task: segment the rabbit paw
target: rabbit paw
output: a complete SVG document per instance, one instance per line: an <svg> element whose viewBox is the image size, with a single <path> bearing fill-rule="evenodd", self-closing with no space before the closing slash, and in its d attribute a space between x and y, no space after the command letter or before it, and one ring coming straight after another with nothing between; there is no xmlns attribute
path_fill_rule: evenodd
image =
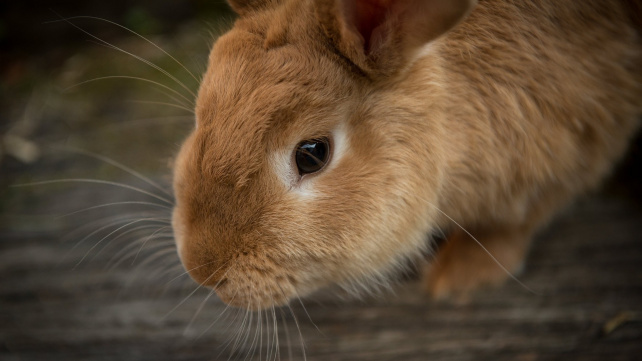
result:
<svg viewBox="0 0 642 361"><path fill-rule="evenodd" d="M498 231L492 232L471 232L475 238L470 237L466 232L460 231L453 233L439 250L435 258L426 268L424 272L424 286L434 299L453 299L459 302L467 302L473 292L484 287L500 285L508 278L518 272L522 267L524 255L528 247L530 235L525 235L515 231Z"/></svg>

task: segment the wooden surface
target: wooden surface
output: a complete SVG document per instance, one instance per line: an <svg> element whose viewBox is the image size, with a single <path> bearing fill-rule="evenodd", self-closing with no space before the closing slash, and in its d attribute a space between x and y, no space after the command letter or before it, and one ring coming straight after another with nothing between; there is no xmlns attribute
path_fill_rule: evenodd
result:
<svg viewBox="0 0 642 361"><path fill-rule="evenodd" d="M538 293L532 294L514 282L480 293L467 305L427 301L412 278L377 296L343 300L328 289L308 298L292 304L292 310L278 310L280 359L303 360L298 328L303 336L307 360L635 360L642 356L642 203L629 184L616 184L610 190L581 200L538 236L524 272L519 279ZM97 234L78 245L81 235L91 234L115 214L147 212L131 205L126 211L105 207L66 217L17 215L5 209L0 256L0 360L216 360L239 359L266 359L273 333L262 335L262 347L251 346L256 331L254 327L233 354L225 344L234 337L244 314L226 308L213 297L203 302L209 292L200 289L189 297L195 286L185 276L170 282L180 270L164 274L158 269L177 263L174 255L145 264L144 259L154 255L154 241L148 243L132 266L131 258L110 269L112 258L127 245L146 236L107 237L112 242L101 251L104 234ZM37 193L34 213L61 214L71 206L150 199L116 187L88 184ZM75 230L64 243L59 231ZM256 313L251 324L256 325Z"/></svg>

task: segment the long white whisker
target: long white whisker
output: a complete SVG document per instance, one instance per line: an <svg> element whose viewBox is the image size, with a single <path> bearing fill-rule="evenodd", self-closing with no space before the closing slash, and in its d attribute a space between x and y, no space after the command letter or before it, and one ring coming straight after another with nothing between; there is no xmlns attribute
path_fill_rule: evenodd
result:
<svg viewBox="0 0 642 361"><path fill-rule="evenodd" d="M183 304L196 292L201 288L204 287L199 283L195 289L186 297L163 317L163 321L165 319ZM203 283L205 283L215 276L216 273L223 267L228 263L226 261L226 263L222 265L217 269L209 276L205 279Z"/></svg>
<svg viewBox="0 0 642 361"><path fill-rule="evenodd" d="M182 265L179 260L174 254L172 257L173 262L166 264L164 269L160 275L159 279L166 280L170 274L175 274L179 272L183 269ZM175 252L175 246L173 242L166 246L170 249L173 249ZM169 287L162 287L163 292L167 292Z"/></svg>
<svg viewBox="0 0 642 361"><path fill-rule="evenodd" d="M303 336L300 328L298 320L292 308L288 303L287 307L292 315L297 329L299 333L300 344L301 344L303 355L304 361L307 360L304 342ZM279 288L284 298L287 298L285 297L285 293L283 290L280 286L281 285L277 285Z"/></svg>
<svg viewBox="0 0 642 361"><path fill-rule="evenodd" d="M228 357L228 361L230 360L230 359L237 349L237 346L240 341L243 332L247 321L249 310L250 302L248 299L248 304L245 310L244 315L244 316L238 329L234 332L233 337L233 342L232 344L232 339L230 339L230 343L223 349L223 351L229 346L231 346L230 351L230 356Z"/></svg>
<svg viewBox="0 0 642 361"><path fill-rule="evenodd" d="M264 349L264 344L263 340L264 336L265 335L269 336L269 332L268 328L269 326L267 323L268 319L267 318L267 310L262 310L260 311L259 334L259 343L258 341L259 359L260 361L264 359L262 357L264 353L263 347ZM266 323L265 331L264 332L263 324L264 320ZM267 341L268 339L266 337L266 344L265 344L267 347Z"/></svg>
<svg viewBox="0 0 642 361"><path fill-rule="evenodd" d="M169 254L174 255L175 255L176 250L173 245L165 245L166 246L162 247L163 251L157 251L146 258L139 264L137 268L143 268L149 264Z"/></svg>
<svg viewBox="0 0 642 361"><path fill-rule="evenodd" d="M60 21L64 21L85 34L98 41L106 46L123 53L129 55L155 69L163 74L187 91L191 95L196 99L196 94L188 87L182 82L168 72L152 62L139 56L127 51L112 44L92 34L84 29L58 14L57 15L61 18Z"/></svg>
<svg viewBox="0 0 642 361"><path fill-rule="evenodd" d="M280 360L280 347L279 343L278 324L278 320L276 316L275 307L273 304L271 307L271 311L273 326L273 339L272 343L274 347L274 357L275 361L278 359ZM268 357L267 361L270 361L270 358Z"/></svg>
<svg viewBox="0 0 642 361"><path fill-rule="evenodd" d="M280 310L281 320L283 323L283 327L285 332L287 345L288 355L288 360L292 360L292 344L289 332L288 324L287 323L285 311L281 307Z"/></svg>
<svg viewBox="0 0 642 361"><path fill-rule="evenodd" d="M188 331L204 307L204 306L209 299L215 294L215 290L213 287L208 294L199 305L199 306L194 314L185 328L184 332L183 330L183 335L186 335Z"/></svg>
<svg viewBox="0 0 642 361"><path fill-rule="evenodd" d="M256 349L256 345L258 341L258 339L260 339L259 333L261 329L260 325L262 321L262 314L261 310L260 310L256 312L256 324L254 334L252 341L249 346L249 350L248 350L244 359L244 361L248 359L249 356L251 361L252 357L253 359ZM251 327L247 330L251 332Z"/></svg>
<svg viewBox="0 0 642 361"><path fill-rule="evenodd" d="M176 104L178 104L184 107L192 109L196 106L195 105L192 101L187 102L167 91L163 89L157 88L152 88L152 90L163 95L174 102Z"/></svg>
<svg viewBox="0 0 642 361"><path fill-rule="evenodd" d="M167 286L171 283L175 281L177 279L187 274L192 271L208 265L216 262L217 261L213 261L206 263L185 271L168 281L165 286Z"/></svg>
<svg viewBox="0 0 642 361"><path fill-rule="evenodd" d="M158 219L154 218L141 218L143 219L138 219L130 222L120 227L119 227L102 238L92 246L78 262L75 266L74 269L78 267L84 260L89 254L92 251L106 239L115 233L133 224L141 222L150 221L158 221ZM98 255L99 251L94 257Z"/></svg>
<svg viewBox="0 0 642 361"><path fill-rule="evenodd" d="M237 312L235 312L234 316L229 324L225 327L226 335L228 335L227 341L223 345L219 347L221 350L215 359L218 360L225 351L231 344L234 336L238 331L238 330L231 333L226 331L228 331L239 317L239 315L243 310L237 308ZM215 323L214 321L206 330L202 332L199 338L203 336ZM230 354L232 354L232 350L230 350ZM234 298L237 295L235 294Z"/></svg>
<svg viewBox="0 0 642 361"><path fill-rule="evenodd" d="M212 288L208 294L200 304L192 318L188 324L185 329L184 333L185 335L187 331L191 326L200 312L201 312L204 306L210 297L215 294L215 290L222 281L226 276L229 271L229 268L222 276L218 282ZM222 266L218 268L220 269L215 270L214 273L218 272L223 266ZM218 316L220 317L225 310Z"/></svg>
<svg viewBox="0 0 642 361"><path fill-rule="evenodd" d="M138 241L134 241L124 247L119 251L113 255L109 261L107 262L106 269L112 269L116 267L121 263L123 259L128 258L120 256L126 255L135 248ZM154 228L154 229L158 228L158 225L140 225L142 226L135 227L120 234L118 236L111 240L111 244L118 239L129 234L137 232L145 229ZM116 259L119 260L113 264Z"/></svg>
<svg viewBox="0 0 642 361"><path fill-rule="evenodd" d="M93 236L106 229L117 225L123 223L121 222L126 222L126 219L130 221L131 217L123 218L125 217L114 217L115 220L105 225L100 227L92 232L88 234L75 244L74 245L70 250L70 252L74 250L88 239Z"/></svg>
<svg viewBox="0 0 642 361"><path fill-rule="evenodd" d="M156 101L140 100L128 100L128 102L140 104L162 105L165 106L171 107L183 110L190 113L191 114L195 114L194 110L185 106L178 104L163 102Z"/></svg>
<svg viewBox="0 0 642 361"><path fill-rule="evenodd" d="M153 237L157 235L160 232L165 229L171 228L171 226L163 226L155 231L146 238L142 243L140 247L135 255L133 261L132 259L132 264L134 264L140 253L143 249L144 247L150 239L154 239Z"/></svg>
<svg viewBox="0 0 642 361"><path fill-rule="evenodd" d="M59 179L42 181L12 185L12 187L18 187L35 186L52 184L63 183L88 183L108 185L126 189L134 191L157 199L165 202L173 206L173 202L170 200L150 192L143 190L143 189L125 184L109 181L93 179L77 178L69 178L67 179Z"/></svg>
<svg viewBox="0 0 642 361"><path fill-rule="evenodd" d="M69 232L61 237L62 242L67 242L73 240L77 238L76 234L85 234L86 229L93 229L101 224L104 224L99 229L95 230L88 235L83 238L87 238L95 234L104 229L130 220L134 217L142 215L142 214L137 212L135 213L121 214L116 216L106 217L89 222ZM77 244L72 248L72 250L78 246ZM82 243L82 241L78 241L77 243Z"/></svg>
<svg viewBox="0 0 642 361"><path fill-rule="evenodd" d="M253 311L249 309L251 302L248 302L249 319L246 325L247 328L245 332L244 331L245 335L242 342L238 347L238 351L240 352L242 350L247 349L247 344L249 340L251 332L252 324L254 317L254 313Z"/></svg>
<svg viewBox="0 0 642 361"><path fill-rule="evenodd" d="M144 58L105 41L97 38L101 42L103 46L107 47L133 57L163 74L189 93L193 98L196 98L196 94L193 91L177 78L167 71L156 64ZM87 32L85 33L92 37L94 36Z"/></svg>
<svg viewBox="0 0 642 361"><path fill-rule="evenodd" d="M152 84L166 90L175 95L186 101L188 105L194 105L193 101L181 93L170 87L163 84L159 82L144 78L140 77L123 75L114 75L110 76L106 76L98 77L86 80L72 85L64 89L64 91L68 91L77 87L91 83L103 80L116 79L122 79L135 80Z"/></svg>
<svg viewBox="0 0 642 361"><path fill-rule="evenodd" d="M146 267L150 264L158 260L168 256L175 256L176 252L174 245L168 242L164 244L161 243L150 246L150 250L155 250L139 264L135 269L140 269ZM162 263L161 261L161 266L165 266ZM132 256L128 256L127 259Z"/></svg>
<svg viewBox="0 0 642 361"><path fill-rule="evenodd" d="M155 203L150 202L136 201L125 201L121 202L115 202L103 204L85 208L75 211L58 216L57 218L62 218L67 217L92 210L107 207L122 205L145 205L162 208L167 209L171 209L171 207Z"/></svg>
<svg viewBox="0 0 642 361"><path fill-rule="evenodd" d="M226 311L230 308L230 304L228 302L225 307L219 314L213 322L200 334L198 338L202 337L211 327L218 322L218 321ZM232 302L235 298L237 293L235 293L230 302ZM238 316L238 311L233 320L234 322ZM229 329L230 325L229 325L224 329Z"/></svg>
<svg viewBox="0 0 642 361"><path fill-rule="evenodd" d="M117 23L103 18L90 16L75 16L62 19L56 21L67 21L84 18L88 19L92 19L106 22L125 30L133 34L142 39L166 55L180 66L198 83L201 83L196 76L186 67L179 61L170 54L155 43L142 35L136 32L129 28Z"/></svg>
<svg viewBox="0 0 642 361"><path fill-rule="evenodd" d="M292 315L297 329L299 333L299 337L302 350L303 354L303 357L304 361L307 360L303 336L296 316L290 305L288 303L287 307Z"/></svg>
<svg viewBox="0 0 642 361"><path fill-rule="evenodd" d="M314 326L319 333L323 335L323 333L312 320L310 315L307 310L298 294L296 294L296 298L297 298L304 311L312 325Z"/></svg>
<svg viewBox="0 0 642 361"><path fill-rule="evenodd" d="M482 249L508 276L516 282L522 287L528 291L536 295L540 295L539 293L533 290L522 282L507 269L489 250L468 231L451 217L444 212L431 202L425 202L432 206L443 215L446 217L462 230L478 244Z"/></svg>

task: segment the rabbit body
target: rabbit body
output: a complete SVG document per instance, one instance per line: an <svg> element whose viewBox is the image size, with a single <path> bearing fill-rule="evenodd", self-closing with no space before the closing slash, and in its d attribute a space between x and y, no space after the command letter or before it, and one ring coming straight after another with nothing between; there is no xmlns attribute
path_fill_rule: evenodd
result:
<svg viewBox="0 0 642 361"><path fill-rule="evenodd" d="M174 185L176 196L173 223L180 259L196 281L215 288L222 300L235 306L258 309L278 305L334 282L347 287L375 284L430 248L432 234L450 231L450 237L426 272L425 285L436 297L465 295L483 284L497 284L521 268L532 234L576 196L593 188L611 171L642 122L642 49L640 37L640 6L630 1L500 1L437 0L235 1L230 4L241 15L232 30L217 40L197 99L197 125L182 147L175 164ZM323 169L313 174L298 175L292 152L303 139L331 138L332 156Z"/></svg>

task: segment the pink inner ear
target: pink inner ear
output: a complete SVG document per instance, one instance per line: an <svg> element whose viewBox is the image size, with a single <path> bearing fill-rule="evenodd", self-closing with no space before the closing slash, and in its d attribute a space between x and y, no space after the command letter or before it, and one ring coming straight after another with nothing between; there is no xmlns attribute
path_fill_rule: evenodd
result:
<svg viewBox="0 0 642 361"><path fill-rule="evenodd" d="M346 21L355 28L364 40L364 50L365 54L369 54L371 50L373 33L380 26L385 22L388 15L390 15L392 5L395 0L343 0L344 12L346 16Z"/></svg>

